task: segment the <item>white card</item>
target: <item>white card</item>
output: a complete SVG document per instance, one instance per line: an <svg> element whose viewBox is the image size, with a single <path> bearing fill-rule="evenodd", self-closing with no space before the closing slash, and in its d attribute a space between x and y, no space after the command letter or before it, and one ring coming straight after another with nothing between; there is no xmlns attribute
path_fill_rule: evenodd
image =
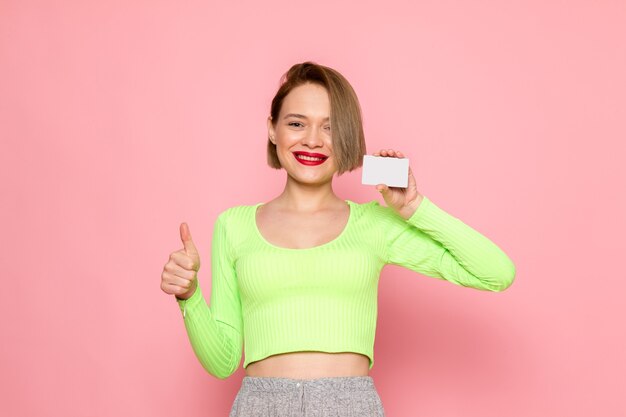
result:
<svg viewBox="0 0 626 417"><path fill-rule="evenodd" d="M404 158L388 157L369 155L364 155L362 169L362 184L370 185L385 184L388 186L406 188L408 183L409 158Z"/></svg>

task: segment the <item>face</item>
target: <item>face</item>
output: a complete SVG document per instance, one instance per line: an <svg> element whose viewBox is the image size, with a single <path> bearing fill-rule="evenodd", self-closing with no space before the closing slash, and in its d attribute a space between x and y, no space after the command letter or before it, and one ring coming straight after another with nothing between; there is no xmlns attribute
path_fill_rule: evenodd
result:
<svg viewBox="0 0 626 417"><path fill-rule="evenodd" d="M322 85L307 83L294 88L283 100L279 116L274 126L270 115L268 119L268 128L270 140L277 145L277 154L282 166L292 178L302 182L311 183L323 183L331 180L336 170L335 160L332 150L330 118L330 101L327 91ZM323 158L318 160L315 156Z"/></svg>

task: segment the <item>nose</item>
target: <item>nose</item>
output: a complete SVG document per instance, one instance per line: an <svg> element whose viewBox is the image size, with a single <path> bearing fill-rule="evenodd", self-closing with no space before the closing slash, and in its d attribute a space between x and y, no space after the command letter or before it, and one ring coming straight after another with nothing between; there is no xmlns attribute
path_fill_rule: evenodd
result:
<svg viewBox="0 0 626 417"><path fill-rule="evenodd" d="M307 133L303 139L303 142L311 147L316 147L323 146L323 139L322 134L323 136L322 128L314 125L311 125L310 129L308 129Z"/></svg>

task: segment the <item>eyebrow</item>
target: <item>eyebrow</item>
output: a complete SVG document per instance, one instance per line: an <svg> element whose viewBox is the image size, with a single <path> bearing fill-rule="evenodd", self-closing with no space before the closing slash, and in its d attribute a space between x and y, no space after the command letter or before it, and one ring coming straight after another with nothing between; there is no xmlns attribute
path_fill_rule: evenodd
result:
<svg viewBox="0 0 626 417"><path fill-rule="evenodd" d="M308 118L304 115L295 113L288 113L290 114L286 114L283 119L285 119L289 117L294 117L303 119L307 119ZM322 120L329 120L329 117L327 117Z"/></svg>

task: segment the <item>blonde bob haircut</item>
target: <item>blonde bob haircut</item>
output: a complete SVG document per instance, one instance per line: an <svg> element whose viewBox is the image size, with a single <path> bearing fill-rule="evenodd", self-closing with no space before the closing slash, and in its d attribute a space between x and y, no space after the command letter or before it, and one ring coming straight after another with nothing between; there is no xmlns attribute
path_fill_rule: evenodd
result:
<svg viewBox="0 0 626 417"><path fill-rule="evenodd" d="M362 123L361 109L356 93L345 77L334 69L309 61L293 65L280 79L280 86L271 103L271 110L272 124L276 127L283 101L292 89L306 83L315 83L324 87L328 93L331 109L330 116L332 146L337 168L337 176L362 166L363 157L366 153L366 147ZM267 147L267 160L270 167L281 170L282 166L277 155L276 146L268 138Z"/></svg>

